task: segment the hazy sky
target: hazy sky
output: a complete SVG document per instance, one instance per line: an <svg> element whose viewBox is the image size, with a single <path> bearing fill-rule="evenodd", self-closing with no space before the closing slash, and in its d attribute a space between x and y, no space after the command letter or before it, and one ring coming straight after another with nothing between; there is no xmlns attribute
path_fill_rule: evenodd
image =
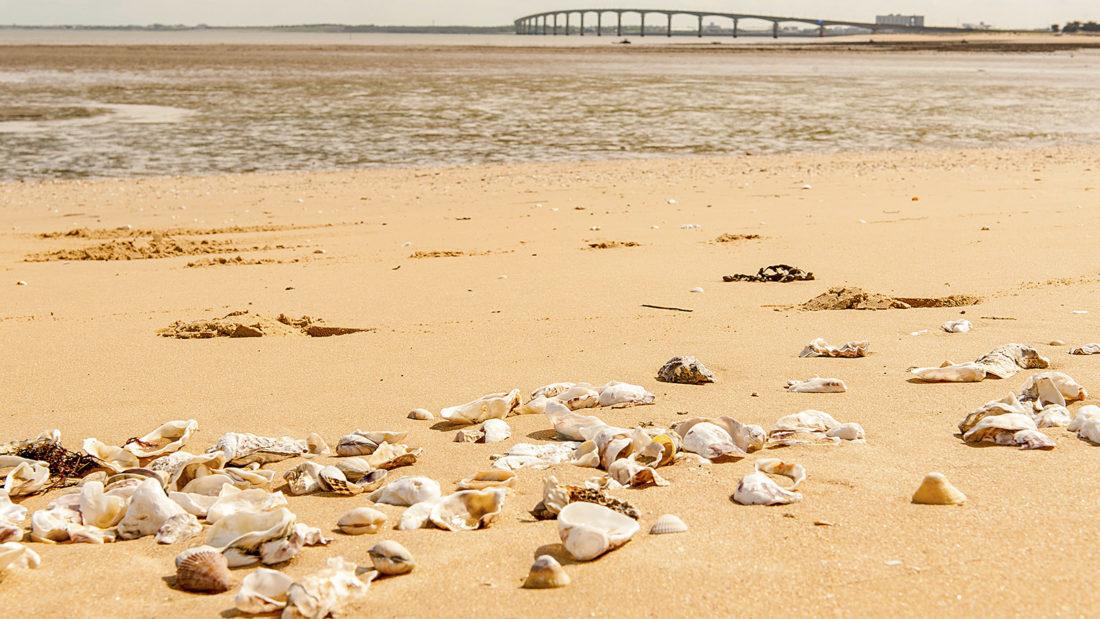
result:
<svg viewBox="0 0 1100 619"><path fill-rule="evenodd" d="M929 24L947 25L983 21L1002 27L1041 27L1074 19L1100 19L1100 0L685 0L266 0L0 0L0 23L31 24L132 24L169 23L224 25L261 25L318 23L387 24L425 25L430 24L503 25L522 15L550 9L634 7L675 8L871 21L876 13L896 12L926 14Z"/></svg>

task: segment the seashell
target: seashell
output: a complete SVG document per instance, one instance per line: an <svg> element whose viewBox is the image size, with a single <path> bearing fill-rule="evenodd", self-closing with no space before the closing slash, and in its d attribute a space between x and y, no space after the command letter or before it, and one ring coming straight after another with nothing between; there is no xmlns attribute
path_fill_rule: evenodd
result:
<svg viewBox="0 0 1100 619"><path fill-rule="evenodd" d="M0 543L19 542L23 540L24 536L24 528L22 525L0 518Z"/></svg>
<svg viewBox="0 0 1100 619"><path fill-rule="evenodd" d="M27 496L44 491L49 483L50 471L47 463L9 455L0 455L0 474L5 474L3 488L10 497Z"/></svg>
<svg viewBox="0 0 1100 619"><path fill-rule="evenodd" d="M479 429L464 429L458 431L455 436L454 442L459 443L472 443L479 442L484 436L484 432Z"/></svg>
<svg viewBox="0 0 1100 619"><path fill-rule="evenodd" d="M519 405L519 389L514 389L509 392L493 393L464 404L445 408L440 411L440 417L453 423L470 425L481 423L490 418L502 419L510 415Z"/></svg>
<svg viewBox="0 0 1100 619"><path fill-rule="evenodd" d="M298 555L305 546L328 545L332 540L324 537L320 529L296 522L291 528L287 537L269 540L261 544L259 552L261 562L266 565L283 563Z"/></svg>
<svg viewBox="0 0 1100 619"><path fill-rule="evenodd" d="M100 482L88 482L81 487L79 509L83 524L103 529L112 527L119 523L126 513L128 505L128 500L122 496L104 494L104 485Z"/></svg>
<svg viewBox="0 0 1100 619"><path fill-rule="evenodd" d="M11 541L20 541L17 539L9 539L15 537L17 530L19 539L22 539L22 527L17 525L25 520L29 510L25 507L12 502L6 490L0 489L0 542ZM5 527L12 529L5 532Z"/></svg>
<svg viewBox="0 0 1100 619"><path fill-rule="evenodd" d="M499 454L491 456L494 461L492 467L499 470L515 471L523 468L544 469L548 468L552 465L571 461L579 443L575 442L559 442L555 443L536 445L525 443L518 443L511 446L506 454Z"/></svg>
<svg viewBox="0 0 1100 619"><path fill-rule="evenodd" d="M201 546L185 550L176 556L175 563L177 571L175 583L177 587L186 591L208 593L221 593L229 590L232 585L232 579L226 559L217 549L207 546Z"/></svg>
<svg viewBox="0 0 1100 619"><path fill-rule="evenodd" d="M594 435L598 430L608 425L597 417L578 414L569 410L565 406L555 402L548 402L544 413L549 419L559 437L573 441L583 441Z"/></svg>
<svg viewBox="0 0 1100 619"><path fill-rule="evenodd" d="M487 528L499 517L504 505L506 490L498 488L490 488L483 490L463 490L444 497L434 505L430 515L431 522L441 529L455 531Z"/></svg>
<svg viewBox="0 0 1100 619"><path fill-rule="evenodd" d="M1091 355L1100 354L1100 344L1096 343L1092 343L1077 347L1072 349L1068 354L1075 355ZM1053 344L1053 341L1050 345L1064 345L1064 341L1062 344Z"/></svg>
<svg viewBox="0 0 1100 619"><path fill-rule="evenodd" d="M243 579L241 586L234 599L235 608L243 613L252 614L270 613L282 609L286 606L288 589L294 583L292 578L275 570L264 568L258 568Z"/></svg>
<svg viewBox="0 0 1100 619"><path fill-rule="evenodd" d="M938 367L916 368L910 369L910 373L918 380L925 382L951 382L955 383L974 382L980 382L986 378L987 372L986 366L976 363L951 364L946 363Z"/></svg>
<svg viewBox="0 0 1100 619"><path fill-rule="evenodd" d="M1049 367L1049 359L1040 355L1038 351L1026 345L1017 343L1000 346L977 360L976 363L983 366L988 374L1002 379L1014 376L1021 369L1044 369Z"/></svg>
<svg viewBox="0 0 1100 619"><path fill-rule="evenodd" d="M804 381L793 379L789 380L785 388L788 392L797 393L842 393L847 391L847 386L842 380L834 378L828 378L814 377Z"/></svg>
<svg viewBox="0 0 1100 619"><path fill-rule="evenodd" d="M235 482L233 478L225 474L220 473L199 477L191 481L181 489L181 492L209 496L217 496L225 486L234 486Z"/></svg>
<svg viewBox="0 0 1100 619"><path fill-rule="evenodd" d="M238 512L227 516L219 520L210 527L206 535L206 543L226 553L232 568L257 562L261 545L269 541L282 539L288 537L295 521L295 515L286 508L268 512ZM237 550L229 555L228 550Z"/></svg>
<svg viewBox="0 0 1100 619"><path fill-rule="evenodd" d="M1035 422L1029 415L1016 413L985 416L963 435L963 440L968 443L991 442L1002 445L1017 445L1022 449L1049 449L1055 446L1053 440L1037 430Z"/></svg>
<svg viewBox="0 0 1100 619"><path fill-rule="evenodd" d="M391 470L392 469L415 464L419 456L422 452L422 448L411 449L406 445L383 442L378 447L366 460L369 465L377 469Z"/></svg>
<svg viewBox="0 0 1100 619"><path fill-rule="evenodd" d="M777 458L766 458L757 461L755 465L756 472L757 471L773 475L779 475L787 477L793 481L791 489L796 488L806 477L805 469L801 464L784 462Z"/></svg>
<svg viewBox="0 0 1100 619"><path fill-rule="evenodd" d="M1044 408L1039 412L1033 415L1033 419L1036 423L1037 428L1056 427L1066 427L1073 421L1069 411L1065 406L1049 405Z"/></svg>
<svg viewBox="0 0 1100 619"><path fill-rule="evenodd" d="M435 499L416 503L407 508L402 515L397 526L397 530L414 530L426 528L430 520L431 513L435 505L440 499Z"/></svg>
<svg viewBox="0 0 1100 619"><path fill-rule="evenodd" d="M547 385L535 390L531 394L530 399L533 400L540 398L555 398L559 395L568 391L577 385L577 383L571 382L560 382Z"/></svg>
<svg viewBox="0 0 1100 619"><path fill-rule="evenodd" d="M587 502L602 506L622 514L636 520L641 517L639 510L627 502L608 495L605 487L588 482L583 485L567 485L559 483L556 477L552 475L544 480L543 493L543 499L532 512L536 518L543 520L554 519L566 505L576 502Z"/></svg>
<svg viewBox="0 0 1100 619"><path fill-rule="evenodd" d="M255 488L243 490L228 485L223 487L219 495L208 508L205 517L208 523L213 524L224 518L239 512L248 511L254 512L273 511L287 506L287 499L282 492L272 493L262 489Z"/></svg>
<svg viewBox="0 0 1100 619"><path fill-rule="evenodd" d="M135 539L149 535L155 535L168 519L174 516L188 513L168 497L158 479L150 478L141 482L132 496L125 515L117 526L119 537L125 540Z"/></svg>
<svg viewBox="0 0 1100 619"><path fill-rule="evenodd" d="M31 516L31 540L38 542L49 543L69 541L69 528L73 526L81 526L80 514L77 510L67 507L56 505L48 509L35 511Z"/></svg>
<svg viewBox="0 0 1100 619"><path fill-rule="evenodd" d="M624 487L637 488L643 488L653 486L668 486L669 482L659 475L654 468L640 464L632 456L628 458L621 458L611 463L607 468L608 476Z"/></svg>
<svg viewBox="0 0 1100 619"><path fill-rule="evenodd" d="M824 433L842 425L837 420L825 412L810 409L785 416L776 421L772 431L803 432L811 432Z"/></svg>
<svg viewBox="0 0 1100 619"><path fill-rule="evenodd" d="M965 433L971 429L982 419L988 416L1011 413L1028 415L1031 412L1028 407L1021 403L1015 394L1011 394L1005 398L988 402L974 412L968 415L958 426L961 433Z"/></svg>
<svg viewBox="0 0 1100 619"><path fill-rule="evenodd" d="M105 482L105 489L109 492L118 487L133 486L136 488L142 482L148 479L153 479L163 486L165 482L163 474L146 468L127 469L116 474L110 475Z"/></svg>
<svg viewBox="0 0 1100 619"><path fill-rule="evenodd" d="M558 532L564 546L571 556L580 561L589 561L628 542L639 529L639 524L634 519L597 504L584 502L574 502L565 506L558 515Z"/></svg>
<svg viewBox="0 0 1100 619"><path fill-rule="evenodd" d="M83 443L83 450L88 454L96 458L107 467L116 473L126 469L140 467L139 458L125 448L108 445L94 438L86 438Z"/></svg>
<svg viewBox="0 0 1100 619"><path fill-rule="evenodd" d="M501 442L511 437L512 431L509 425L501 419L489 419L484 422L481 427L481 431L483 434L482 442L487 443L492 443Z"/></svg>
<svg viewBox="0 0 1100 619"><path fill-rule="evenodd" d="M1035 401L1044 406L1051 403L1063 406L1068 402L1073 402L1087 398L1088 394L1084 387L1067 374L1060 372L1053 371L1039 373L1030 377L1023 387L1018 397L1022 402Z"/></svg>
<svg viewBox="0 0 1100 619"><path fill-rule="evenodd" d="M192 419L170 421L160 426L151 432L126 444L124 448L138 458L152 458L177 451L183 447L198 427L198 422Z"/></svg>
<svg viewBox="0 0 1100 619"><path fill-rule="evenodd" d="M523 587L529 589L545 589L565 587L572 581L559 562L550 555L539 555L532 565Z"/></svg>
<svg viewBox="0 0 1100 619"><path fill-rule="evenodd" d="M226 433L220 437L214 446L209 449L207 453L222 452L225 456L227 463L234 466L242 466L255 463L261 465L280 461L308 453L308 441L295 439L288 437L265 437L247 433Z"/></svg>
<svg viewBox="0 0 1100 619"><path fill-rule="evenodd" d="M683 437L683 449L699 455L712 461L731 461L741 459L748 454L735 445L731 436L726 430L715 424L708 422L693 424Z"/></svg>
<svg viewBox="0 0 1100 619"><path fill-rule="evenodd" d="M401 506L410 506L416 503L438 500L441 496L441 490L439 482L426 477L416 476L406 476L397 479L374 491L367 498L373 502Z"/></svg>
<svg viewBox="0 0 1100 619"><path fill-rule="evenodd" d="M37 569L41 562L39 555L33 550L17 542L8 542L0 544L0 574L12 569Z"/></svg>
<svg viewBox="0 0 1100 619"><path fill-rule="evenodd" d="M414 558L406 548L396 541L387 540L375 544L368 552L374 567L380 574L390 576L406 574L412 571L416 564Z"/></svg>
<svg viewBox="0 0 1100 619"><path fill-rule="evenodd" d="M318 455L331 455L332 452L327 443L321 435L317 433L311 433L306 439L308 453Z"/></svg>
<svg viewBox="0 0 1100 619"><path fill-rule="evenodd" d="M320 473L324 466L316 462L307 461L284 473L284 478L287 482L288 491L293 495L304 495L322 491L323 487L320 477Z"/></svg>
<svg viewBox="0 0 1100 619"><path fill-rule="evenodd" d="M98 544L111 543L115 542L117 538L117 532L113 529L104 529L92 526L78 525L72 525L67 529L69 540L74 543L87 543Z"/></svg>
<svg viewBox="0 0 1100 619"><path fill-rule="evenodd" d="M912 497L912 502L917 504L934 505L961 505L967 500L966 496L948 481L942 473L932 472L926 475L921 484Z"/></svg>
<svg viewBox="0 0 1100 619"><path fill-rule="evenodd" d="M476 473L471 477L459 481L455 486L460 490L482 490L487 488L500 487L504 487L511 488L515 486L516 480L516 476L514 472L501 470L490 470L488 471L480 471Z"/></svg>
<svg viewBox="0 0 1100 619"><path fill-rule="evenodd" d="M171 517L158 529L155 538L156 542L160 544L172 544L190 539L198 535L202 532L202 526L194 515L184 512Z"/></svg>
<svg viewBox="0 0 1100 619"><path fill-rule="evenodd" d="M345 457L367 455L372 454L377 448L378 444L364 436L354 433L344 436L339 439L336 449L336 454Z"/></svg>
<svg viewBox="0 0 1100 619"><path fill-rule="evenodd" d="M365 573L366 582L356 575L356 565L339 557L329 558L325 569L305 577L291 584L287 591L287 605L282 614L284 619L303 617L311 619L322 619L331 615L339 615L348 603L365 596L375 573Z"/></svg>
<svg viewBox="0 0 1100 619"><path fill-rule="evenodd" d="M377 469L371 466L367 460L359 457L342 458L335 462L334 466L342 472L349 481L359 481Z"/></svg>
<svg viewBox="0 0 1100 619"><path fill-rule="evenodd" d="M213 474L224 467L226 463L225 456L221 453L212 453L196 455L183 451L178 451L155 459L146 466L149 470L159 473L164 481L165 489L177 491L182 490L193 480Z"/></svg>
<svg viewBox="0 0 1100 619"><path fill-rule="evenodd" d="M361 507L350 510L339 519L337 526L345 534L352 535L373 534L378 532L387 523L387 516L379 510L367 507Z"/></svg>
<svg viewBox="0 0 1100 619"><path fill-rule="evenodd" d="M434 414L427 410L422 408L416 408L409 412L407 418L415 420L428 421L434 420Z"/></svg>
<svg viewBox="0 0 1100 619"><path fill-rule="evenodd" d="M600 392L587 383L579 383L569 389L554 396L551 399L562 404L571 410L577 410L599 406Z"/></svg>
<svg viewBox="0 0 1100 619"><path fill-rule="evenodd" d="M363 489L359 486L348 481L342 471L336 467L332 466L324 466L319 473L320 481L324 490L342 496L353 496L362 493Z"/></svg>
<svg viewBox="0 0 1100 619"><path fill-rule="evenodd" d="M958 320L946 321L941 327L945 331L949 333L966 333L970 331L972 326L971 322L969 320L962 319Z"/></svg>
<svg viewBox="0 0 1100 619"><path fill-rule="evenodd" d="M848 441L861 441L865 439L865 432L862 426L857 423L852 422L842 424L826 432L826 437L835 438Z"/></svg>
<svg viewBox="0 0 1100 619"><path fill-rule="evenodd" d="M646 405L653 404L656 396L639 385L612 381L600 388L599 407L627 407L637 405Z"/></svg>
<svg viewBox="0 0 1100 619"><path fill-rule="evenodd" d="M763 472L758 471L749 474L742 478L733 496L734 501L742 505L784 505L801 501L803 497L800 493L786 490L780 486Z"/></svg>
<svg viewBox="0 0 1100 619"><path fill-rule="evenodd" d="M664 514L655 521L650 530L650 534L654 535L658 535L680 533L688 531L688 527L681 518L673 514Z"/></svg>
<svg viewBox="0 0 1100 619"><path fill-rule="evenodd" d="M831 346L822 338L817 338L810 342L801 352L799 356L804 358L813 357L854 358L866 357L869 342L865 341L852 341L839 346Z"/></svg>
<svg viewBox="0 0 1100 619"><path fill-rule="evenodd" d="M710 370L693 356L678 356L671 359L658 370L656 379L662 382L698 385L715 382L716 378Z"/></svg>
<svg viewBox="0 0 1100 619"><path fill-rule="evenodd" d="M1085 439L1095 444L1100 444L1100 407L1093 405L1087 405L1080 408L1072 422L1068 425L1067 430L1077 433L1078 437Z"/></svg>

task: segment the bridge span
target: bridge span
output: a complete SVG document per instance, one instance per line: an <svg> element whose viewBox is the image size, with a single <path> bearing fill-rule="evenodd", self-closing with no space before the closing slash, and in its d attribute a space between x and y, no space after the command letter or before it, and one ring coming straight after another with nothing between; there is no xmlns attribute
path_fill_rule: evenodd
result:
<svg viewBox="0 0 1100 619"><path fill-rule="evenodd" d="M612 27L604 28L604 16L608 14L615 16L614 31L616 36L623 36L623 15L636 14L641 18L640 36L644 37L647 33L647 15L664 16L666 22L662 33L669 37L673 36L673 17L679 15L697 17L697 37L703 37L705 33L704 18L715 18L732 20L731 35L735 38L739 37L741 20L769 21L772 25L772 37L777 38L783 34L780 23L806 24L817 28L818 36L826 36L826 29L831 26L865 29L873 33L888 32L915 33L959 33L973 31L965 28L911 26L836 20L760 15L674 9L634 9L620 8L598 9L572 9L542 12L521 17L515 20L516 35L573 35L571 19L575 14L579 18L576 33L582 36L586 34L585 17L593 13L596 18L594 31L596 36L601 36Z"/></svg>

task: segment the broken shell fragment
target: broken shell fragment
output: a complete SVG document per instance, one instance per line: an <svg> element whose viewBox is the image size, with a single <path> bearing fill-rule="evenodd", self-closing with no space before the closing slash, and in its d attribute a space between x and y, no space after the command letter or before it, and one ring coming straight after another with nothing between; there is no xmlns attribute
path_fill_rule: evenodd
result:
<svg viewBox="0 0 1100 619"><path fill-rule="evenodd" d="M481 441L484 436L484 432L480 429L467 428L457 431L454 440L457 443L473 443Z"/></svg>
<svg viewBox="0 0 1100 619"><path fill-rule="evenodd" d="M412 571L416 564L411 553L402 545L395 541L387 540L375 544L368 552L375 569L381 574L389 576L406 574Z"/></svg>
<svg viewBox="0 0 1100 619"><path fill-rule="evenodd" d="M943 473L933 472L926 475L920 486L912 496L912 502L916 504L935 505L960 505L966 501L967 497L947 480Z"/></svg>
<svg viewBox="0 0 1100 619"><path fill-rule="evenodd" d="M523 587L529 589L542 589L559 588L569 585L571 581L569 576L559 562L550 555L540 555L532 565Z"/></svg>
<svg viewBox="0 0 1100 619"><path fill-rule="evenodd" d="M977 363L945 364L938 367L915 368L910 369L910 373L918 380L925 382L950 382L955 383L980 382L986 378L987 372L986 367Z"/></svg>
<svg viewBox="0 0 1100 619"><path fill-rule="evenodd" d="M401 506L410 506L416 503L436 500L442 497L440 483L427 477L415 476L408 476L399 478L372 492L367 498L373 502Z"/></svg>
<svg viewBox="0 0 1100 619"><path fill-rule="evenodd" d="M198 422L194 419L169 421L151 432L126 444L123 448L139 458L150 458L174 452L182 448L190 437L198 427Z"/></svg>
<svg viewBox="0 0 1100 619"><path fill-rule="evenodd" d="M292 578L278 571L266 568L259 568L245 577L234 600L235 607L243 613L252 614L268 613L283 609L286 605L288 588L294 583Z"/></svg>
<svg viewBox="0 0 1100 619"><path fill-rule="evenodd" d="M1023 402L1037 402L1044 407L1049 404L1055 404L1063 406L1068 402L1073 402L1087 398L1088 394L1085 388L1074 380L1071 376L1062 372L1052 371L1035 374L1030 377L1021 390L1018 398Z"/></svg>
<svg viewBox="0 0 1100 619"><path fill-rule="evenodd" d="M671 359L658 370L656 379L661 382L700 385L708 383L712 383L716 381L714 374L693 356L678 356Z"/></svg>
<svg viewBox="0 0 1100 619"><path fill-rule="evenodd" d="M519 405L519 389L514 389L509 392L493 393L464 404L445 408L440 411L440 417L453 423L469 425L481 423L490 418L503 419L511 414Z"/></svg>
<svg viewBox="0 0 1100 619"><path fill-rule="evenodd" d="M228 433L221 436L212 448L208 449L208 453L221 452L225 455L227 463L233 466L244 466L250 464L257 464L261 465L280 461L302 455L309 452L307 441L284 436L280 437L268 437L247 433Z"/></svg>
<svg viewBox="0 0 1100 619"><path fill-rule="evenodd" d="M793 481L791 489L796 488L806 477L805 469L801 464L784 462L777 458L765 458L757 461L755 465L755 470L773 475L779 475L787 477Z"/></svg>
<svg viewBox="0 0 1100 619"><path fill-rule="evenodd" d="M482 437L482 442L487 443L492 443L501 442L511 437L512 431L510 427L505 421L498 419L489 419L484 422L481 427Z"/></svg>
<svg viewBox="0 0 1100 619"><path fill-rule="evenodd" d="M47 463L9 455L0 455L0 475L4 475L3 489L10 497L26 496L35 494L46 490L50 477L50 470Z"/></svg>
<svg viewBox="0 0 1100 619"><path fill-rule="evenodd" d="M822 338L817 338L809 343L801 352L799 356L804 358L809 357L857 358L866 356L869 342L865 341L852 341L839 346L831 346Z"/></svg>
<svg viewBox="0 0 1100 619"><path fill-rule="evenodd" d="M0 544L0 576L6 571L12 569L36 569L40 566L41 560L39 555L33 550L17 542L8 542Z"/></svg>
<svg viewBox="0 0 1100 619"><path fill-rule="evenodd" d="M746 452L733 443L733 439L725 429L713 423L707 422L693 424L683 437L683 449L699 455L712 461L728 461L740 459L746 456Z"/></svg>
<svg viewBox="0 0 1100 619"><path fill-rule="evenodd" d="M833 438L838 438L847 441L861 441L865 439L865 432L862 426L858 423L851 422L842 424L826 432L826 437Z"/></svg>
<svg viewBox="0 0 1100 619"><path fill-rule="evenodd" d="M1074 355L1091 355L1100 354L1100 343L1092 343L1071 349L1069 354Z"/></svg>
<svg viewBox="0 0 1100 619"><path fill-rule="evenodd" d="M558 515L558 532L564 546L571 556L580 561L589 561L628 542L639 529L639 524L634 519L597 504L584 502L575 502L565 506Z"/></svg>
<svg viewBox="0 0 1100 619"><path fill-rule="evenodd" d="M229 590L232 585L232 579L226 558L217 549L207 546L201 546L183 551L174 559L177 570L176 577L176 586L186 591L208 593L219 593Z"/></svg>
<svg viewBox="0 0 1100 619"><path fill-rule="evenodd" d="M473 530L480 528L488 528L499 516L503 508L506 490L499 488L490 488L483 490L464 490L444 497L433 506L430 516L431 521L439 528L452 531Z"/></svg>
<svg viewBox="0 0 1100 619"><path fill-rule="evenodd" d="M307 438L307 445L308 453L316 455L329 455L332 453L330 447L321 435L317 433L311 433Z"/></svg>
<svg viewBox="0 0 1100 619"><path fill-rule="evenodd" d="M201 533L202 527L195 516L184 511L167 519L156 532L155 539L158 544L173 544L193 538Z"/></svg>
<svg viewBox="0 0 1100 619"><path fill-rule="evenodd" d="M650 534L655 535L672 534L686 532L688 527L681 518L673 514L664 514L655 521L650 530Z"/></svg>
<svg viewBox="0 0 1100 619"><path fill-rule="evenodd" d="M1089 441L1094 444L1100 444L1100 407L1093 405L1081 406L1072 422L1068 425L1067 430L1077 433L1078 437Z"/></svg>
<svg viewBox="0 0 1100 619"><path fill-rule="evenodd" d="M108 445L94 438L86 438L83 443L83 451L96 458L109 468L116 473L126 469L140 467L140 462L138 457L125 448Z"/></svg>
<svg viewBox="0 0 1100 619"><path fill-rule="evenodd" d="M758 471L746 475L740 482L733 496L734 501L742 505L784 505L801 501L803 497L800 493L786 490L780 486L763 472Z"/></svg>
<svg viewBox="0 0 1100 619"><path fill-rule="evenodd" d="M842 393L847 391L847 386L842 380L834 378L828 378L814 377L807 380L789 380L785 388L788 392L797 393Z"/></svg>
<svg viewBox="0 0 1100 619"><path fill-rule="evenodd" d="M622 382L612 381L603 386L600 390L598 405L602 407L624 407L653 404L655 400L655 395L641 386Z"/></svg>
<svg viewBox="0 0 1100 619"><path fill-rule="evenodd" d="M366 595L371 581L376 573L370 572L364 575L365 581L356 575L356 565L339 557L328 558L326 568L295 581L287 590L287 605L282 615L284 619L296 619L300 617L312 619L322 619L331 615L340 615L347 604Z"/></svg>
<svg viewBox="0 0 1100 619"><path fill-rule="evenodd" d="M345 534L352 535L373 534L378 532L387 523L387 515L380 511L369 507L359 507L344 514L337 523L338 528Z"/></svg>
<svg viewBox="0 0 1100 619"><path fill-rule="evenodd" d="M168 497L159 480L154 478L147 478L138 485L131 498L125 515L117 526L119 537L126 540L157 534L160 528L172 517L183 514L188 515L186 511Z"/></svg>
<svg viewBox="0 0 1100 619"><path fill-rule="evenodd" d="M988 374L1003 379L1013 376L1022 369L1044 369L1049 367L1050 361L1033 348L1023 344L1014 343L1000 346L977 360L976 363L984 367Z"/></svg>
<svg viewBox="0 0 1100 619"><path fill-rule="evenodd" d="M510 488L515 486L516 480L515 472L503 470L489 470L476 472L472 477L461 480L456 485L459 490L480 490L493 487L505 487Z"/></svg>

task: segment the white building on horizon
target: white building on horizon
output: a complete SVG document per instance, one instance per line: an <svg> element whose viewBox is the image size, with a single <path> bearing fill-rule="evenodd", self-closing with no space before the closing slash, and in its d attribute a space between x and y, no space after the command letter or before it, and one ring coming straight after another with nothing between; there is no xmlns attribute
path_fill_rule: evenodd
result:
<svg viewBox="0 0 1100 619"><path fill-rule="evenodd" d="M876 24L881 25L889 25L913 27L924 27L925 16L921 15L912 15L890 14L888 15L880 15L876 16Z"/></svg>

